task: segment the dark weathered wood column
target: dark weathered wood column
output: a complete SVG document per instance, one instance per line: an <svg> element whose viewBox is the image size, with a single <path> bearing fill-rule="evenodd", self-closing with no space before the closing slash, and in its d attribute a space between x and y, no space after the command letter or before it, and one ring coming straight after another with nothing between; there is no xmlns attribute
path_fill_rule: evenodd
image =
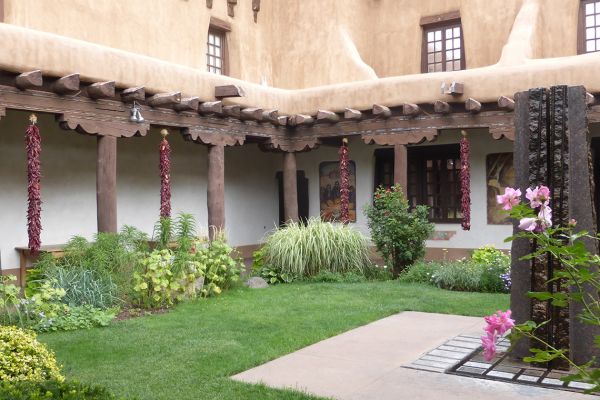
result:
<svg viewBox="0 0 600 400"><path fill-rule="evenodd" d="M593 236L597 231L594 202L594 183L592 158L590 148L590 135L588 129L586 96L586 92L583 86L568 87L568 110L567 121L569 133L569 168L570 176L569 205L570 217L577 221L576 231L582 230L589 231ZM588 361L595 356L597 361L600 360L600 350L593 345L595 336L600 334L600 330L597 326L583 322L575 316L580 315L584 308L581 302L571 301L569 307L570 322L569 326L570 346L570 357L576 364L580 365ZM583 284L583 295L591 303L598 300L598 293L591 284ZM583 239L588 250L594 254L598 254L598 244L596 240ZM597 270L598 266L593 266L593 270ZM577 291L577 287L570 289Z"/></svg>
<svg viewBox="0 0 600 400"><path fill-rule="evenodd" d="M96 168L97 204L97 226L98 232L117 232L117 183L116 179L117 171L117 138L112 136L97 136L97 164Z"/></svg>
<svg viewBox="0 0 600 400"><path fill-rule="evenodd" d="M405 196L407 196L407 149L406 145L402 144L395 144L394 147L394 183L400 185Z"/></svg>
<svg viewBox="0 0 600 400"><path fill-rule="evenodd" d="M293 152L284 152L283 159L283 180L284 202L284 217L286 222L290 221L298 221L298 205L297 182L297 173L296 154Z"/></svg>
<svg viewBox="0 0 600 400"><path fill-rule="evenodd" d="M225 206L224 179L225 181L224 149L224 145L208 145L208 172L207 197L209 239L213 241L216 233L225 228Z"/></svg>

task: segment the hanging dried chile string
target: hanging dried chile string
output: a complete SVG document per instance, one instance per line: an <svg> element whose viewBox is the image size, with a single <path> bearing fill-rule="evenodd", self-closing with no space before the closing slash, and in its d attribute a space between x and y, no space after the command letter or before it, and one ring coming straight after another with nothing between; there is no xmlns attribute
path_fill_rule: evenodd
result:
<svg viewBox="0 0 600 400"><path fill-rule="evenodd" d="M461 206L462 220L461 225L463 230L470 230L470 208L471 204L470 191L470 145L468 140L466 131L462 130L462 134L463 136L460 141L460 157L461 167L460 171L461 193Z"/></svg>
<svg viewBox="0 0 600 400"><path fill-rule="evenodd" d="M160 198L160 218L170 218L171 214L171 197L170 174L171 163L170 158L171 149L169 143L166 138L168 135L168 131L164 128L161 132L162 138L159 148L160 158L159 164L161 185Z"/></svg>
<svg viewBox="0 0 600 400"><path fill-rule="evenodd" d="M28 246L33 257L38 254L41 246L41 171L41 164L40 160L41 148L41 138L37 122L37 118L33 113L30 117L30 124L27 128L25 138L27 157L28 196L28 208L27 212L28 230Z"/></svg>
<svg viewBox="0 0 600 400"><path fill-rule="evenodd" d="M340 215L340 219L342 223L346 224L351 221L349 221L349 159L349 152L347 144L347 140L345 137L339 151L340 159L339 163L340 173L340 202L341 206Z"/></svg>

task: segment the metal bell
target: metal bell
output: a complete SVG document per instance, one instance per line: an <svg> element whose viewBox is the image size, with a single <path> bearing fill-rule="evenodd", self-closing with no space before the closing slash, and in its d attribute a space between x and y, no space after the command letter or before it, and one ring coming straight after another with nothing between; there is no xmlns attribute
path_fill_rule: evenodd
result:
<svg viewBox="0 0 600 400"><path fill-rule="evenodd" d="M141 114L139 105L135 102L131 110L131 112L130 121L136 123L140 123L144 122L144 119Z"/></svg>

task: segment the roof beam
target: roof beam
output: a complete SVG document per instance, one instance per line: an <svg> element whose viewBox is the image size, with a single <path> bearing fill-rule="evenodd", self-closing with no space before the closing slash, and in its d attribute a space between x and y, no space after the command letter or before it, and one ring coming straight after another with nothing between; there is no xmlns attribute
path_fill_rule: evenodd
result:
<svg viewBox="0 0 600 400"><path fill-rule="evenodd" d="M391 116L391 110L387 107L382 105L374 104L372 110L373 115L377 117L388 118Z"/></svg>
<svg viewBox="0 0 600 400"><path fill-rule="evenodd" d="M212 102L205 102L199 105L199 112L201 113L205 113L222 114L223 110L223 106L221 101L216 101Z"/></svg>
<svg viewBox="0 0 600 400"><path fill-rule="evenodd" d="M345 119L352 120L360 120L362 117L362 113L361 111L349 108L345 108L344 117Z"/></svg>
<svg viewBox="0 0 600 400"><path fill-rule="evenodd" d="M75 73L62 77L55 81L52 85L52 91L58 94L62 95L67 94L71 94L80 91L80 77L78 73Z"/></svg>
<svg viewBox="0 0 600 400"><path fill-rule="evenodd" d="M165 107L172 106L181 102L181 92L172 92L170 93L162 93L156 94L146 100L148 105L154 108L162 106Z"/></svg>
<svg viewBox="0 0 600 400"><path fill-rule="evenodd" d="M198 110L199 102L199 98L197 97L190 97L186 98L182 98L180 102L180 103L174 105L173 108L177 111L196 111Z"/></svg>
<svg viewBox="0 0 600 400"><path fill-rule="evenodd" d="M237 118L239 119L241 114L241 107L238 105L226 105L222 107L222 110L224 114L230 117Z"/></svg>
<svg viewBox="0 0 600 400"><path fill-rule="evenodd" d="M100 82L94 83L90 85L86 88L88 96L93 99L110 98L115 97L115 81L108 81L104 82Z"/></svg>
<svg viewBox="0 0 600 400"><path fill-rule="evenodd" d="M316 119L319 122L327 122L334 123L339 121L340 120L339 116L335 113L331 111L323 110L318 110L317 114Z"/></svg>
<svg viewBox="0 0 600 400"><path fill-rule="evenodd" d="M145 87L131 87L133 88L128 88L122 91L120 97L121 95L121 101L125 103L130 103L136 101L145 101Z"/></svg>
<svg viewBox="0 0 600 400"><path fill-rule="evenodd" d="M302 114L295 114L295 115L288 117L288 125L293 127L301 125L310 125L314 123L314 118L308 115Z"/></svg>
<svg viewBox="0 0 600 400"><path fill-rule="evenodd" d="M246 120L262 121L263 119L263 109L259 108L249 107L250 108L245 108L241 110L241 116L240 114L241 119Z"/></svg>
<svg viewBox="0 0 600 400"><path fill-rule="evenodd" d="M215 86L215 98L220 99L232 97L244 97L245 93L241 86L235 85L223 85L221 86Z"/></svg>
<svg viewBox="0 0 600 400"><path fill-rule="evenodd" d="M419 106L415 104L409 103L403 105L402 109L403 111L403 115L408 116L415 116L421 113L421 110Z"/></svg>
<svg viewBox="0 0 600 400"><path fill-rule="evenodd" d="M447 114L451 112L451 108L449 103L442 101L438 100L436 101L435 101L433 105L434 107L434 112L440 114Z"/></svg>
<svg viewBox="0 0 600 400"><path fill-rule="evenodd" d="M43 83L43 78L41 70L33 70L35 71L26 72L19 75L15 78L15 83L16 87L22 90L34 88L41 87Z"/></svg>
<svg viewBox="0 0 600 400"><path fill-rule="evenodd" d="M498 99L498 107L502 109L510 111L514 110L514 100L508 97L504 96L500 96Z"/></svg>
<svg viewBox="0 0 600 400"><path fill-rule="evenodd" d="M473 113L477 113L481 111L481 103L478 101L472 98L468 98L465 102L465 109L469 112Z"/></svg>

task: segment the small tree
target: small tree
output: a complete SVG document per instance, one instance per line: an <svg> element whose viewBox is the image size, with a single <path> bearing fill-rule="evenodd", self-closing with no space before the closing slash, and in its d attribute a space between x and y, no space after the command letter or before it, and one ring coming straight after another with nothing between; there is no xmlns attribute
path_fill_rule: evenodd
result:
<svg viewBox="0 0 600 400"><path fill-rule="evenodd" d="M411 210L400 185L398 184L389 189L378 188L375 193L372 205L366 205L365 210L371 234L371 238L385 262L393 267L393 275L396 279L403 270L425 254L425 241L433 231L434 225L428 221L428 207L420 205Z"/></svg>

